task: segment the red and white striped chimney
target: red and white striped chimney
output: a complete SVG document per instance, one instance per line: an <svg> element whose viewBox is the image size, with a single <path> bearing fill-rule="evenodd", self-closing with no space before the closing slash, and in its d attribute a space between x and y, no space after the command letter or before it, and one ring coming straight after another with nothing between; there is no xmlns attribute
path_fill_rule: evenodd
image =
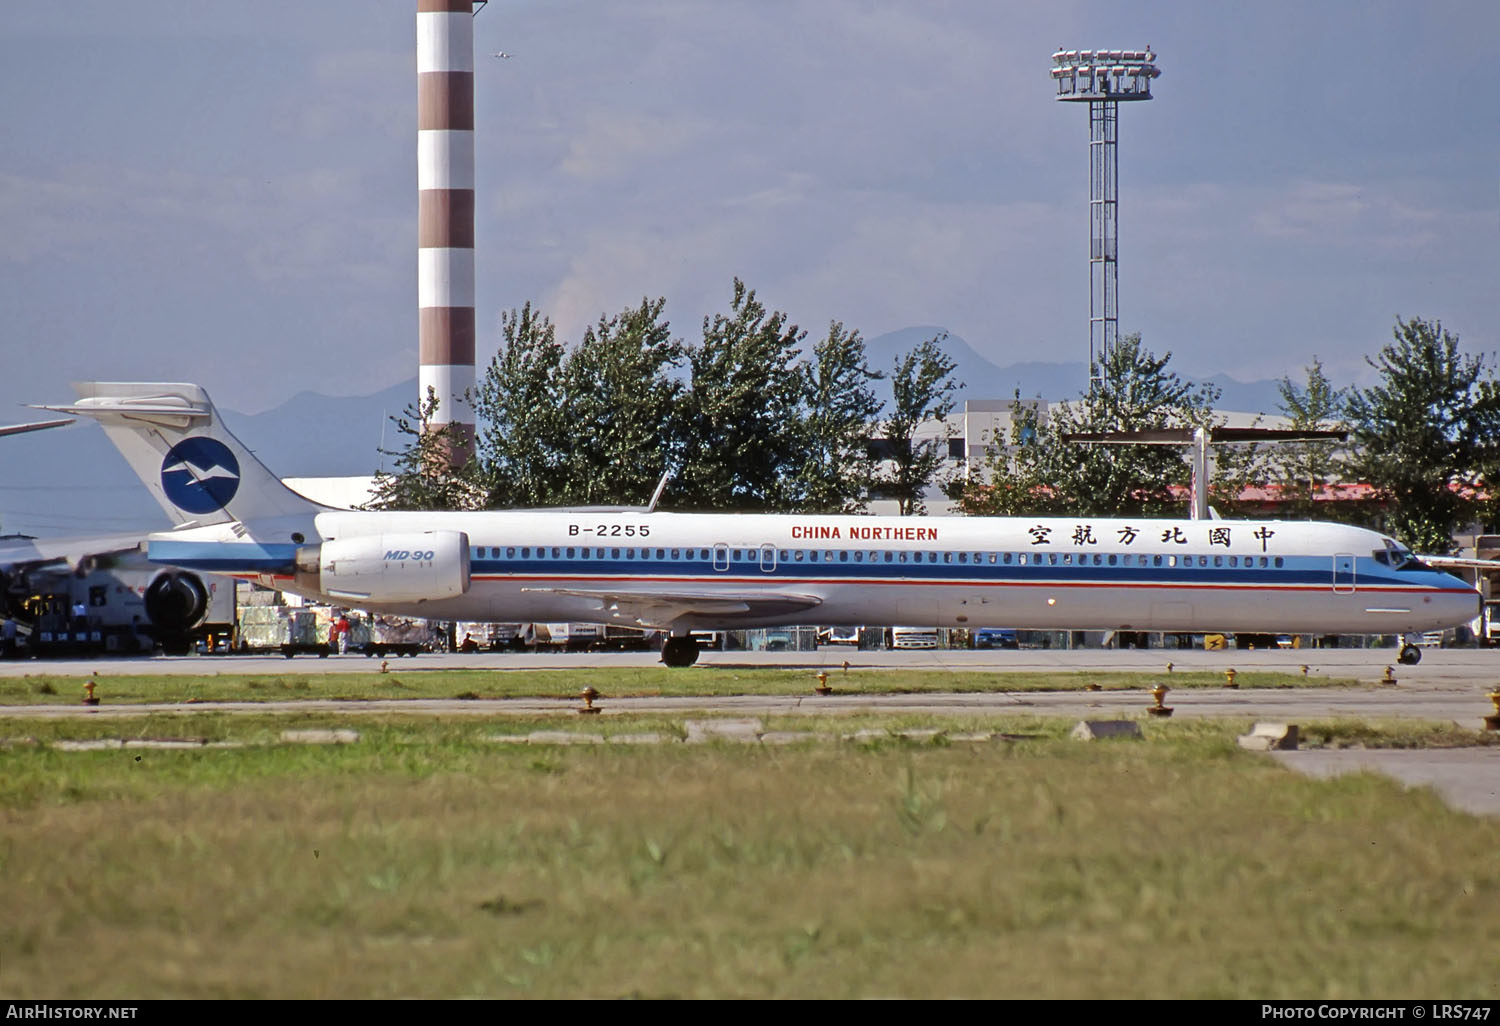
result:
<svg viewBox="0 0 1500 1026"><path fill-rule="evenodd" d="M475 386L474 137L473 34L471 0L417 0L417 30L419 239L418 270L420 367L419 396L424 403L431 386L441 402L432 426L455 425L461 439L449 454L454 466L464 463L474 451L474 413L463 394Z"/></svg>

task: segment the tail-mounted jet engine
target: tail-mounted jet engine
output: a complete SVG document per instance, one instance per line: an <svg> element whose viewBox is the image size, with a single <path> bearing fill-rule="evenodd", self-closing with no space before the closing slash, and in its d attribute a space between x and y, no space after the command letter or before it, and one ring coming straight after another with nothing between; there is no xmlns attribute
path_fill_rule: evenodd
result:
<svg viewBox="0 0 1500 1026"><path fill-rule="evenodd" d="M382 534L331 540L297 549L295 580L299 588L313 590L329 596L373 604L422 602L456 597L466 593L470 585L469 537L464 532L434 531L418 533Z"/></svg>

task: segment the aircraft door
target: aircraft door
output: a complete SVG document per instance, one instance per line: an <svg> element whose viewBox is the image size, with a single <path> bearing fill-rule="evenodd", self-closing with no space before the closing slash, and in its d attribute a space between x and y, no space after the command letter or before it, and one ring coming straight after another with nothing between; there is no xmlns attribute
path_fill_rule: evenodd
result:
<svg viewBox="0 0 1500 1026"><path fill-rule="evenodd" d="M729 564L729 550L727 545L723 543L719 543L714 546L713 551L713 569L717 572L724 572L728 570Z"/></svg>
<svg viewBox="0 0 1500 1026"><path fill-rule="evenodd" d="M1333 575L1332 588L1335 593L1353 593L1356 587L1355 558L1354 554L1340 553L1333 556Z"/></svg>
<svg viewBox="0 0 1500 1026"><path fill-rule="evenodd" d="M774 573L777 563L777 551L774 546L767 544L761 547L760 552L760 567L763 573Z"/></svg>

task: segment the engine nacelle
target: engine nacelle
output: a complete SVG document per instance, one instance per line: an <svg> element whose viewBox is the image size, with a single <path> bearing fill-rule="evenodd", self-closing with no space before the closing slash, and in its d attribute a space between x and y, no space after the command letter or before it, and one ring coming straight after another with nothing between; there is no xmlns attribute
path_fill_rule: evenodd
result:
<svg viewBox="0 0 1500 1026"><path fill-rule="evenodd" d="M172 571L163 573L154 578L144 593L144 603L147 616L152 625L171 631L185 631L197 626L204 618L208 610L209 596L207 587L198 575L185 571Z"/></svg>
<svg viewBox="0 0 1500 1026"><path fill-rule="evenodd" d="M372 603L417 602L450 598L464 594L470 586L469 542L465 532L435 531L418 533L384 534L338 539L298 549L295 580L298 586L336 597Z"/></svg>

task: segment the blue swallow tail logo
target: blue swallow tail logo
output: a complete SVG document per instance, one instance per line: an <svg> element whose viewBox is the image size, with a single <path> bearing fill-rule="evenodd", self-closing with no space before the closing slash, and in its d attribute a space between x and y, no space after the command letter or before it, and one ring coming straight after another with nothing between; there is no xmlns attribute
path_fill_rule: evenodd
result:
<svg viewBox="0 0 1500 1026"><path fill-rule="evenodd" d="M178 443L166 455L161 468L161 482L165 494L174 505L188 513L205 514L223 509L237 493L240 481L240 467L237 459L227 446L212 438L195 436Z"/></svg>

